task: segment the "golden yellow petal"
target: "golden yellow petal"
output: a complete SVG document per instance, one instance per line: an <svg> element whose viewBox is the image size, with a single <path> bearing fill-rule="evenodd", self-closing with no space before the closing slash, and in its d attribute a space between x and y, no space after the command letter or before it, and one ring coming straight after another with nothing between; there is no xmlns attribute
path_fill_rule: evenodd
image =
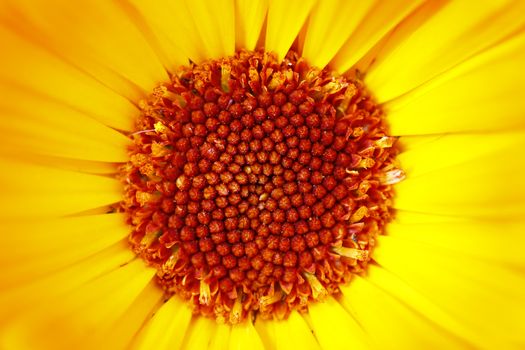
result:
<svg viewBox="0 0 525 350"><path fill-rule="evenodd" d="M525 168L525 159L521 150L525 145L525 139L518 142L513 142L511 147L504 147L488 154L459 164L449 166L412 177L409 172L405 180L396 185L396 196L394 206L402 210L462 217L491 218L521 218L525 212L525 204L523 200L525 193L525 184L522 180L522 173Z"/></svg>
<svg viewBox="0 0 525 350"><path fill-rule="evenodd" d="M402 224L415 224L438 223L447 223L464 222L469 220L468 218L460 217L452 215L447 215L428 213L424 213L411 211L401 210L396 210L394 218L394 222Z"/></svg>
<svg viewBox="0 0 525 350"><path fill-rule="evenodd" d="M381 266L375 265L369 265L365 279L376 287L382 290L389 295L408 307L409 309L430 322L454 335L458 338L471 344L471 346L482 347L488 347L497 346L497 343L491 344L488 339L483 339L471 329L468 328L430 301L424 294L420 293L402 280Z"/></svg>
<svg viewBox="0 0 525 350"><path fill-rule="evenodd" d="M268 9L268 0L235 0L236 44L236 49L243 49L254 50L261 34L261 32Z"/></svg>
<svg viewBox="0 0 525 350"><path fill-rule="evenodd" d="M66 215L118 202L122 199L122 186L118 180L106 177L56 169L41 166L25 164L14 160L0 159L0 167L6 171L0 172L0 187L2 191L0 198L0 217L12 219L19 218L44 217Z"/></svg>
<svg viewBox="0 0 525 350"><path fill-rule="evenodd" d="M13 151L12 153L6 152L0 156L0 157L11 158L11 159L16 156L21 158L29 163L41 166L47 166L64 170L84 173L102 175L114 175L118 170L120 163L114 163L94 161L48 156L36 155L32 153L18 152Z"/></svg>
<svg viewBox="0 0 525 350"><path fill-rule="evenodd" d="M303 315L308 323L322 349L368 349L370 345L368 337L363 331L360 326L352 316L332 297L328 297L325 301L317 303L312 303L309 307L309 314Z"/></svg>
<svg viewBox="0 0 525 350"><path fill-rule="evenodd" d="M412 144L412 137L403 137L401 140L402 147L408 149L399 155L397 159L399 160L404 171L411 177L417 177L435 171L445 171L446 168L480 158L488 159L498 157L498 153L506 152L524 145L525 131L518 132L514 132L479 134L449 134L438 136L426 136L427 142L423 143L420 140L415 140L416 145ZM515 152L515 157L520 157L519 153ZM500 164L503 168L506 164Z"/></svg>
<svg viewBox="0 0 525 350"><path fill-rule="evenodd" d="M376 57L376 61L367 72L366 83L382 102L390 100L407 92L499 42L524 24L522 13L525 9L525 3L518 1L487 1L474 6L469 1L450 1L412 32L404 41L398 42L394 49L389 51L383 50L383 54Z"/></svg>
<svg viewBox="0 0 525 350"><path fill-rule="evenodd" d="M188 65L188 58L195 62L199 62L205 59L205 53L202 48L203 44L188 8L183 0L163 0L151 2L146 2L138 0L130 0L131 3L148 24L163 50L166 56L169 60L165 65L167 69L171 71L179 65Z"/></svg>
<svg viewBox="0 0 525 350"><path fill-rule="evenodd" d="M425 244L390 236L379 236L378 244L373 253L373 259L386 269L392 272L466 327L488 339L493 343L500 342L500 346L507 347L508 343L519 340L523 341L524 327L521 320L525 310L525 301L522 291L525 286L521 271L507 268L449 251ZM486 322L497 318L498 322Z"/></svg>
<svg viewBox="0 0 525 350"><path fill-rule="evenodd" d="M19 91L23 94L19 99L9 102L15 105L27 104L34 97L47 98L51 100L77 110L92 118L112 127L123 130L129 130L133 127L132 118L137 112L134 106L124 97L108 88L88 74L50 53L43 48L32 44L0 26L0 42L6 47L13 48L4 52L0 60L0 91L3 95L10 90ZM2 110L2 119L6 113Z"/></svg>
<svg viewBox="0 0 525 350"><path fill-rule="evenodd" d="M159 60L167 71L172 71L178 66L187 64L189 56L195 60L195 56L188 55L196 50L196 42L188 40L189 34L185 33L180 22L177 17L182 16L189 17L188 13L184 14L184 10L179 7L174 11L174 1L162 0L151 2L147 2L136 0L124 0L116 3L123 10L133 23L140 31L157 56Z"/></svg>
<svg viewBox="0 0 525 350"><path fill-rule="evenodd" d="M231 327L230 325L222 324L216 324L216 331L213 337L212 338L208 348L210 350L223 350L227 348L229 343L229 339L231 331Z"/></svg>
<svg viewBox="0 0 525 350"><path fill-rule="evenodd" d="M129 143L129 139L119 132L63 104L54 102L47 98L31 95L26 92L13 89L4 89L3 94L4 98L0 103L0 130L3 136L3 141L0 147L0 152L13 154L30 153L56 157L111 162L122 162L127 160L126 148Z"/></svg>
<svg viewBox="0 0 525 350"><path fill-rule="evenodd" d="M235 21L234 17L235 13L233 0L196 1L189 0L185 1L204 46L199 48L205 52L205 58L218 58L226 56L231 56L235 50Z"/></svg>
<svg viewBox="0 0 525 350"><path fill-rule="evenodd" d="M229 341L228 350L242 350L246 349L263 350L265 349L265 345L258 334L251 321L247 321L232 326Z"/></svg>
<svg viewBox="0 0 525 350"><path fill-rule="evenodd" d="M15 287L8 278L2 279L0 299L0 323L9 322L13 316L32 309L43 300L47 300L70 292L84 285L89 281L104 275L115 269L128 263L136 256L129 248L127 242L118 242L117 244L95 253L77 262L65 261L71 265L58 264L53 271L40 271L38 264L31 270L25 270L26 275L18 279L26 279L27 284ZM12 262L6 266L2 262L2 269L7 271L7 266L13 266Z"/></svg>
<svg viewBox="0 0 525 350"><path fill-rule="evenodd" d="M0 238L0 244L2 251L0 258L0 265L11 267L3 273L2 285L16 284L25 281L31 281L38 277L68 266L103 250L123 240L129 233L129 229L125 224L124 214L99 215L29 221L11 221L2 223L3 234Z"/></svg>
<svg viewBox="0 0 525 350"><path fill-rule="evenodd" d="M192 318L192 314L190 309L186 303L176 297L171 297L166 303L162 305L152 318L144 325L131 347L133 349L179 349L182 343Z"/></svg>
<svg viewBox="0 0 525 350"><path fill-rule="evenodd" d="M314 0L293 0L287 1L273 0L269 0L269 8L267 18L267 28L265 40L265 49L276 53L281 60L284 57L292 45L301 28L305 22L316 1Z"/></svg>
<svg viewBox="0 0 525 350"><path fill-rule="evenodd" d="M125 312L116 320L112 326L107 329L105 333L99 333L97 338L92 341L97 347L103 349L128 349L132 341L136 334L142 326L151 316L161 303L165 293L158 287L156 280L152 280L137 297Z"/></svg>
<svg viewBox="0 0 525 350"><path fill-rule="evenodd" d="M277 350L284 350L290 347L291 344L299 349L312 350L320 350L321 346L316 339L305 321L297 311L293 311L287 320L276 322L275 327L275 342Z"/></svg>
<svg viewBox="0 0 525 350"><path fill-rule="evenodd" d="M433 323L418 315L394 298L380 289L359 276L355 276L350 285L341 288L343 295L341 302L347 309L351 311L377 348L390 348L394 344L394 348L402 349L411 348L425 348L431 344L437 348L458 349L463 349L466 344L457 340L456 338Z"/></svg>
<svg viewBox="0 0 525 350"><path fill-rule="evenodd" d="M298 348L312 350L318 350L322 348L315 336L314 330L310 328L308 324L298 311L293 311L286 320L263 320L257 319L255 326L265 345L265 349L285 350L289 348L291 343Z"/></svg>
<svg viewBox="0 0 525 350"><path fill-rule="evenodd" d="M341 0L326 0L317 2L312 11L307 24L306 35L303 48L303 55L308 61L312 65L320 68L324 68L336 54L346 40L362 22L365 15L374 6L373 1L362 1L356 2Z"/></svg>
<svg viewBox="0 0 525 350"><path fill-rule="evenodd" d="M192 320L184 338L183 344L181 345L181 349L193 350L194 349L207 349L211 343L215 333L217 327L217 323L213 319L196 315Z"/></svg>
<svg viewBox="0 0 525 350"><path fill-rule="evenodd" d="M525 239L522 234L525 229L525 223L521 220L495 221L478 219L464 222L444 222L404 224L396 222L390 223L387 229L389 236L426 244L434 248L471 258L478 258L488 262L504 266L525 268L525 257L521 252Z"/></svg>
<svg viewBox="0 0 525 350"><path fill-rule="evenodd" d="M406 16L419 5L424 1L420 0L404 0L402 1L378 1L369 5L369 9L361 19L356 28L352 31L344 44L336 53L330 64L331 67L342 73L348 70L353 66L375 45ZM340 12L339 17L344 18Z"/></svg>
<svg viewBox="0 0 525 350"><path fill-rule="evenodd" d="M432 134L448 132L495 131L525 127L525 120L522 115L525 104L524 92L525 86L525 74L521 68L525 55L525 33L522 33L451 70L407 95L386 104L390 124L393 133L397 135Z"/></svg>
<svg viewBox="0 0 525 350"><path fill-rule="evenodd" d="M108 333L116 321L121 317L149 283L156 270L146 268L141 260L136 260L103 276L56 300L52 300L37 306L29 313L22 314L19 319L12 322L5 330L1 338L4 343L2 348L51 348L55 349L82 348L92 348L100 335Z"/></svg>
<svg viewBox="0 0 525 350"><path fill-rule="evenodd" d="M155 84L168 78L166 72L156 54L134 23L116 2L100 0L95 0L82 5L81 12L76 4L63 0L56 0L51 7L48 2L43 0L13 1L12 7L14 12L11 16L16 16L17 21L11 24L13 28L28 39L35 42L96 79L120 94L136 101L153 88Z"/></svg>

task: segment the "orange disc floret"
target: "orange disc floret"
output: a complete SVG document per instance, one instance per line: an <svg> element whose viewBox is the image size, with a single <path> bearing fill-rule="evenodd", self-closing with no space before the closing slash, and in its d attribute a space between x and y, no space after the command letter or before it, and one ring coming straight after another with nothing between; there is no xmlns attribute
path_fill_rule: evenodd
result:
<svg viewBox="0 0 525 350"><path fill-rule="evenodd" d="M377 235L382 233L392 214L392 185L404 177L403 172L395 166L396 139L388 134L382 111L372 100L360 81L311 67L293 51L281 62L271 53L241 51L233 57L182 67L171 77L171 81L158 86L147 100L140 102L142 113L137 121L129 161L121 170L126 192L122 207L132 228L130 243L136 253L158 270L157 281L168 294L176 294L187 300L197 313L213 317L222 322L237 323L249 316L284 318L294 309L306 311L309 303L337 293L339 285L350 282L352 274L364 272Z"/></svg>

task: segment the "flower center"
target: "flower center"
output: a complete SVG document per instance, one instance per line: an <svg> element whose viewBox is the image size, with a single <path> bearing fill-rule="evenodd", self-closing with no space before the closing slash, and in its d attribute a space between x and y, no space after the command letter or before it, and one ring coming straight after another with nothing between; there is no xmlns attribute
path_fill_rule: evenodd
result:
<svg viewBox="0 0 525 350"><path fill-rule="evenodd" d="M312 67L292 52L281 62L271 53L242 51L232 57L181 68L165 83L156 88L151 96L140 104L142 113L137 121L129 161L121 170L126 192L122 206L133 229L129 239L135 252L158 270L157 281L168 294L176 294L187 300L197 313L214 317L220 322L236 323L250 316L285 318L294 309L306 311L309 303L338 292L338 286L350 281L352 274L364 272L377 236L392 217L392 185L404 176L395 166L396 139L388 135L381 110L370 98L361 82Z"/></svg>

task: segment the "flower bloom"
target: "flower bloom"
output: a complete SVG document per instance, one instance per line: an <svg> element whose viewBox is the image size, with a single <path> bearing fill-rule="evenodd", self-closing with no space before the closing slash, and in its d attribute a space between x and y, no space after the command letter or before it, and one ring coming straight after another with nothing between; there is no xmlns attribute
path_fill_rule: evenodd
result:
<svg viewBox="0 0 525 350"><path fill-rule="evenodd" d="M525 185L522 179L525 168L525 72L524 4L519 1L487 1L474 5L467 1L412 0L396 1L232 1L183 1L97 0L80 4L64 1L5 1L0 6L0 37L4 51L0 59L0 128L3 132L0 147L0 267L0 349L104 348L173 349L284 349L295 347L314 349L363 348L524 348L525 322L523 232L525 228ZM146 265L127 244L130 231L125 214L117 210L124 197L118 168L129 161L128 151L142 102L183 65L230 57L242 50L263 50L282 60L292 49L312 66L359 78L384 112L392 136L399 137L401 152L397 157L401 167L384 174L384 183L395 184L395 218L377 238L367 268L339 287L338 293L308 304L308 310L292 310L285 319L252 317L238 323L220 323L191 310L186 300L175 295L167 298L155 279L156 269Z"/></svg>

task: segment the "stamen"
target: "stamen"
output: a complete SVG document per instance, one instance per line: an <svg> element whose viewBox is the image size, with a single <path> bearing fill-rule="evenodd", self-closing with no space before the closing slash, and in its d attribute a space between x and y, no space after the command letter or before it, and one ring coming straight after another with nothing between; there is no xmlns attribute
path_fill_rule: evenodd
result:
<svg viewBox="0 0 525 350"><path fill-rule="evenodd" d="M404 171L400 169L394 169L392 170L387 172L382 175L381 179L381 183L384 185L392 185L400 182L406 178L406 175Z"/></svg>
<svg viewBox="0 0 525 350"><path fill-rule="evenodd" d="M225 64L221 66L221 85L222 91L226 92L226 93L230 92L229 83L230 78L231 74L231 65L227 64Z"/></svg>
<svg viewBox="0 0 525 350"><path fill-rule="evenodd" d="M200 287L199 302L204 305L209 305L211 298L210 286L203 278L200 282Z"/></svg>
<svg viewBox="0 0 525 350"><path fill-rule="evenodd" d="M154 124L154 131L158 133L164 133L168 131L168 128L161 122L159 121Z"/></svg>
<svg viewBox="0 0 525 350"><path fill-rule="evenodd" d="M324 287L315 276L315 275L305 272L303 274L305 277L311 288L312 294L313 299L318 300L325 298L328 294L327 290Z"/></svg>
<svg viewBox="0 0 525 350"><path fill-rule="evenodd" d="M178 255L179 248L178 245L177 245L172 248L172 253L162 266L162 270L166 272L169 272L173 270L179 258Z"/></svg>
<svg viewBox="0 0 525 350"><path fill-rule="evenodd" d="M369 208L365 206L361 206L351 215L350 220L351 223L356 223L362 220L368 213Z"/></svg>
<svg viewBox="0 0 525 350"><path fill-rule="evenodd" d="M237 324L241 321L242 317L242 292L238 292L238 295L236 300L231 311L229 320L231 324Z"/></svg>
<svg viewBox="0 0 525 350"><path fill-rule="evenodd" d="M273 293L273 294L260 297L259 299L259 303L261 306L262 307L266 307L277 302L281 300L283 295L282 292L278 291L274 292Z"/></svg>
<svg viewBox="0 0 525 350"><path fill-rule="evenodd" d="M145 234L140 243L143 249L150 247L162 233L162 231L157 231L155 232L150 232Z"/></svg>
<svg viewBox="0 0 525 350"><path fill-rule="evenodd" d="M353 259L356 259L360 261L364 261L368 260L368 254L369 254L367 250L361 250L354 248L350 248L342 246L338 246L340 247L333 247L332 250L335 253L342 256Z"/></svg>

